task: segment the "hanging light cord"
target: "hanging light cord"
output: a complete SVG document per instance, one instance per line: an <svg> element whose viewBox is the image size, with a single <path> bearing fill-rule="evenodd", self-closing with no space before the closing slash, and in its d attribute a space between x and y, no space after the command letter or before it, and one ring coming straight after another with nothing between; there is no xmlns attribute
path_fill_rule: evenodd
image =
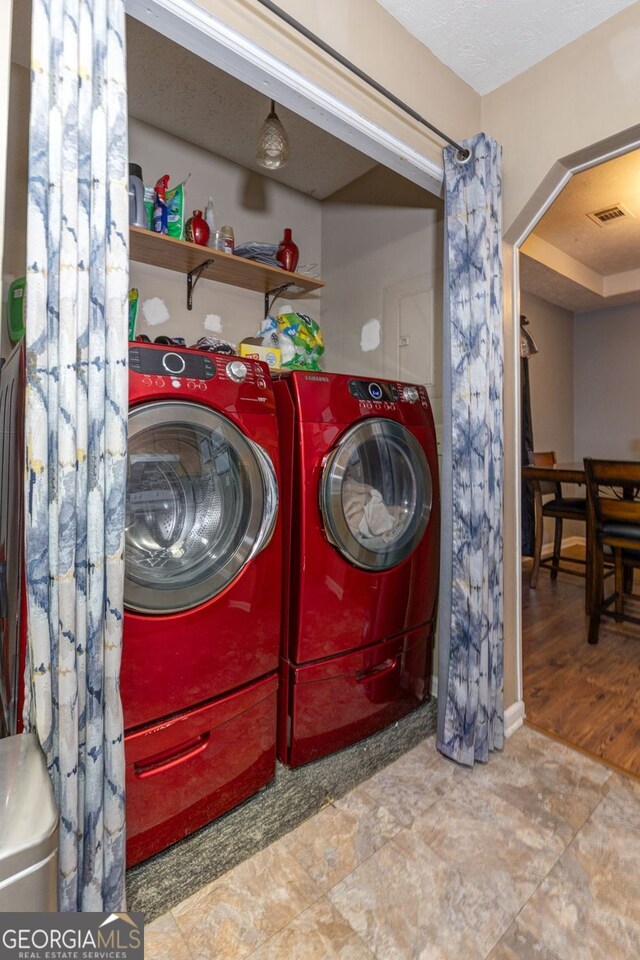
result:
<svg viewBox="0 0 640 960"><path fill-rule="evenodd" d="M259 3L308 39L330 56L361 79L419 123L425 126L440 138L458 150L456 160L463 163L467 161L471 155L470 151L451 138L423 117L419 113L380 84L302 24L270 0L258 0Z"/></svg>

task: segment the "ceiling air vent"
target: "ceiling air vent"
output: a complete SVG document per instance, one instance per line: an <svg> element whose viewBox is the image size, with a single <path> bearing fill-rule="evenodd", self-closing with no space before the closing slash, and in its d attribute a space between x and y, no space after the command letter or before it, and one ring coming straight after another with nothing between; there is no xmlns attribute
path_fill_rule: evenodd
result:
<svg viewBox="0 0 640 960"><path fill-rule="evenodd" d="M588 213L587 216L594 222L602 226L619 221L624 218L628 218L632 216L626 208L619 204L618 204L593 212Z"/></svg>

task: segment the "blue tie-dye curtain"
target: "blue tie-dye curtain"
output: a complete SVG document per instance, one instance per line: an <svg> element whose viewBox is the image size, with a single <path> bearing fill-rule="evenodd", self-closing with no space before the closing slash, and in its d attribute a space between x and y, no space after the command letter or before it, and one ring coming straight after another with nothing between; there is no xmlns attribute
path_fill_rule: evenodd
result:
<svg viewBox="0 0 640 960"><path fill-rule="evenodd" d="M501 148L488 136L481 134L463 144L471 156L462 164L455 147L444 150L445 184L445 248L444 445L442 489L443 503L441 597L439 615L438 749L463 765L487 760L491 749L503 747L503 334L501 235Z"/></svg>
<svg viewBox="0 0 640 960"><path fill-rule="evenodd" d="M28 658L26 682L25 725L36 731L45 754L60 813L59 910L121 910L124 906L124 744L119 679L122 633L127 407L128 169L124 0L33 0L27 260L26 365L26 578L28 609Z"/></svg>

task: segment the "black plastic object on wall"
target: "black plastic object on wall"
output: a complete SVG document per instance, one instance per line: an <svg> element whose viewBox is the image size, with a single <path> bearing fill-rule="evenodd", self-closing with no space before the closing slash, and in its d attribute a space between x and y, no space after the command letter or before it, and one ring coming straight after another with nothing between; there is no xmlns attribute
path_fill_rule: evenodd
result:
<svg viewBox="0 0 640 960"><path fill-rule="evenodd" d="M521 463L526 466L529 462L529 455L534 449L530 388L529 358L538 352L538 348L531 334L526 328L528 321L525 315L520 315L520 349L521 415ZM534 556L535 525L533 495L529 482L523 480L521 494L522 546L522 556Z"/></svg>

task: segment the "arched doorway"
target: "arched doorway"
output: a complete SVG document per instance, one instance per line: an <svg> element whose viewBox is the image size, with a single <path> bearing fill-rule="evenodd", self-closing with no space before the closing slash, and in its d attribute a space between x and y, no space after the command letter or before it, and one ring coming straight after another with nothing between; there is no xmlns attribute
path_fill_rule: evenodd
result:
<svg viewBox="0 0 640 960"><path fill-rule="evenodd" d="M512 663L506 663L505 675L515 684L511 697L507 696L506 702L512 704L506 711L506 727L514 729L521 722L527 707L524 697L523 668L523 642L522 603L524 588L519 577L522 565L520 491L521 487L520 372L520 337L515 335L516 321L521 313L521 253L526 242L572 178L581 173L620 157L640 148L640 127L634 127L614 137L596 144L557 162L506 235L505 263L510 273L511 298L505 297L506 323L514 329L513 350L506 359L507 373L513 380L516 403L512 421L508 426L511 451L511 492L507 492L507 512L513 520L511 542L517 562L507 576L505 587L507 601L514 604L512 609L513 621L516 626L516 643L511 647Z"/></svg>

